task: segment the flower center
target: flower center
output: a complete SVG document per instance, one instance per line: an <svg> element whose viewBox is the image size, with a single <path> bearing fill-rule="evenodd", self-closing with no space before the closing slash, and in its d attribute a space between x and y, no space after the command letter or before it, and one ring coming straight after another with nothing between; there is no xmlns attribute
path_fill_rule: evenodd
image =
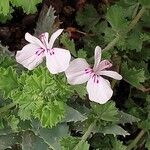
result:
<svg viewBox="0 0 150 150"><path fill-rule="evenodd" d="M42 48L41 48L37 49L38 50L34 53L38 56L39 56L44 53L45 50Z"/></svg>
<svg viewBox="0 0 150 150"><path fill-rule="evenodd" d="M86 70L85 68L85 73L88 74L90 74L92 77L94 83L99 83L99 78L98 80L99 75L96 74L93 69L89 68L87 68Z"/></svg>

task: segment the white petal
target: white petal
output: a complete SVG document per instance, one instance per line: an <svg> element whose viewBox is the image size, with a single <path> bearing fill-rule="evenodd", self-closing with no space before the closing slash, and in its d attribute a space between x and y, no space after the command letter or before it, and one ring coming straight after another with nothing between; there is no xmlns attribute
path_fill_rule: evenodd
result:
<svg viewBox="0 0 150 150"><path fill-rule="evenodd" d="M49 36L49 33L47 32L43 33L39 36L40 41L42 41L42 43L45 47L46 48L50 47L49 46L48 40Z"/></svg>
<svg viewBox="0 0 150 150"><path fill-rule="evenodd" d="M99 76L100 77L95 78L97 79L95 81L93 77L91 77L87 84L87 90L89 95L89 99L92 101L102 104L106 103L112 96L113 92L110 85L109 81ZM98 83L97 81L98 79Z"/></svg>
<svg viewBox="0 0 150 150"><path fill-rule="evenodd" d="M49 43L49 48L51 49L52 48L54 43L57 38L63 31L63 29L59 29L51 35Z"/></svg>
<svg viewBox="0 0 150 150"><path fill-rule="evenodd" d="M25 46L24 46L21 51L18 51L16 55L16 61L21 64L28 69L31 70L35 68L37 66L43 61L44 53L42 51L39 47L33 44L29 44ZM39 49L41 51L38 56L36 53Z"/></svg>
<svg viewBox="0 0 150 150"><path fill-rule="evenodd" d="M69 67L69 63L71 58L71 55L69 51L64 49L58 48L53 48L53 49L47 52L46 53L46 63L47 67L52 74L56 74L64 71ZM51 53L53 50L54 54Z"/></svg>
<svg viewBox="0 0 150 150"><path fill-rule="evenodd" d="M94 68L93 68L95 71L98 66L101 60L101 48L98 46L96 46L95 51L95 57L94 57L95 59Z"/></svg>
<svg viewBox="0 0 150 150"><path fill-rule="evenodd" d="M45 47L39 39L35 37L28 33L25 34L25 39L32 44L36 45L40 47L45 48Z"/></svg>
<svg viewBox="0 0 150 150"><path fill-rule="evenodd" d="M88 63L87 63L85 59L80 58L76 58L78 59L73 60L70 64L68 68L65 72L65 73L67 77L68 83L73 85L77 84L81 84L84 83L89 80L90 76L90 73L86 73L85 70L86 69L90 69L90 67Z"/></svg>
<svg viewBox="0 0 150 150"><path fill-rule="evenodd" d="M100 62L97 68L97 71L99 71L110 68L111 66L112 68L112 62L111 64L108 60L104 60Z"/></svg>
<svg viewBox="0 0 150 150"><path fill-rule="evenodd" d="M113 78L117 80L121 80L122 78L122 76L116 72L114 71L102 71L98 74L101 75L107 76Z"/></svg>

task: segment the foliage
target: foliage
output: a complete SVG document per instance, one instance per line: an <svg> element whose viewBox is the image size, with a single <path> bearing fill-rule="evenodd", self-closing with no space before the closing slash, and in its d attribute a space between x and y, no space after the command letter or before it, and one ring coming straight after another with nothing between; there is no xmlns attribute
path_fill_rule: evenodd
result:
<svg viewBox="0 0 150 150"><path fill-rule="evenodd" d="M29 14L35 14L33 13L37 12L37 10L36 5L42 2L42 0L20 0L22 1L18 0L4 0L0 1L0 22L5 22L11 18L11 14L14 10L15 7L21 7L23 9L24 13Z"/></svg>
<svg viewBox="0 0 150 150"><path fill-rule="evenodd" d="M43 64L31 71L25 69L17 63L14 58L14 53L9 52L7 47L0 45L0 137L0 147L4 150L8 148L23 150L46 150L50 149L57 150L76 150L74 149L85 150L93 149L100 150L127 150L144 148L150 149L149 135L150 129L150 100L149 91L150 79L149 62L150 58L149 43L150 38L149 29L149 1L145 0L119 0L112 4L92 5L99 2L88 3L76 12L75 20L78 28L84 32L79 40L74 39L67 33L62 34L60 40L61 46L71 51L72 59L77 57L84 58L92 64L93 60L94 47L98 45L102 47L102 60L107 59L113 63L112 69L118 72L124 77L120 82L113 80L110 82L113 89L113 98L106 103L101 105L97 103L90 102L87 96L86 84L72 86L68 84L64 73L56 75L51 74ZM31 0L29 6L29 1L9 0L4 1L0 1L0 19L5 18L1 22L11 18L11 14L16 6L23 9L26 14L34 14L37 10L37 4L41 3L41 0ZM51 8L43 7L38 19L34 35L37 36L43 32L53 33L56 29L55 20L55 11L50 5ZM141 130L143 134L135 135Z"/></svg>

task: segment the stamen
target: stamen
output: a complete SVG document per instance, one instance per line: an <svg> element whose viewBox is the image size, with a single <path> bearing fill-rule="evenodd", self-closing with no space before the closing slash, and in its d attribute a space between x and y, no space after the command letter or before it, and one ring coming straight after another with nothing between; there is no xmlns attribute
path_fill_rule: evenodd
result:
<svg viewBox="0 0 150 150"><path fill-rule="evenodd" d="M39 56L43 53L44 53L45 50L43 48L39 48L35 53L38 57Z"/></svg>
<svg viewBox="0 0 150 150"><path fill-rule="evenodd" d="M89 68L87 68L86 70L85 68L85 72L86 74L91 73L89 74L93 73L93 69Z"/></svg>
<svg viewBox="0 0 150 150"><path fill-rule="evenodd" d="M100 75L93 74L92 78L95 84L96 82L98 85L99 81L98 76Z"/></svg>

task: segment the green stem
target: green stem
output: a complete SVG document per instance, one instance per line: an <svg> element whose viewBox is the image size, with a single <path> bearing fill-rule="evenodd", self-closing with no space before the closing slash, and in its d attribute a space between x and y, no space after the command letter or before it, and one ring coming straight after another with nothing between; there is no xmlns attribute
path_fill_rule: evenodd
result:
<svg viewBox="0 0 150 150"><path fill-rule="evenodd" d="M135 17L131 22L129 25L126 33L130 32L134 27L140 19L144 13L146 9L144 8L146 7L142 7L141 9ZM117 35L115 39L108 44L103 50L104 51L110 50L110 49L114 47L119 40L122 35Z"/></svg>
<svg viewBox="0 0 150 150"><path fill-rule="evenodd" d="M77 144L73 150L79 150L79 148L87 139L91 133L91 132L95 126L96 122L93 122L89 127L85 133L82 137L80 142Z"/></svg>
<svg viewBox="0 0 150 150"><path fill-rule="evenodd" d="M146 9L145 9L144 5L135 17L131 22L129 25L128 30L127 32L131 31L140 19L144 13Z"/></svg>
<svg viewBox="0 0 150 150"><path fill-rule="evenodd" d="M13 103L11 103L5 106L0 108L0 114L15 106L17 104Z"/></svg>
<svg viewBox="0 0 150 150"><path fill-rule="evenodd" d="M140 132L134 140L130 143L126 149L127 150L132 150L132 148L134 148L143 136L145 133L144 129L143 131L142 129Z"/></svg>

